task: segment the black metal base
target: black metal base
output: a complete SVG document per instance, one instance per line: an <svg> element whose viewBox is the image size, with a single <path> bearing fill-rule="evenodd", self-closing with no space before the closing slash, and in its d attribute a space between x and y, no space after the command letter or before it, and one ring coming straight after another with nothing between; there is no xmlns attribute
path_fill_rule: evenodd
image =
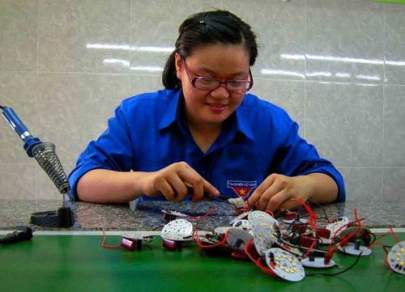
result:
<svg viewBox="0 0 405 292"><path fill-rule="evenodd" d="M74 222L74 216L72 211L70 207L62 207L55 211L51 211L37 212L32 214L31 217L30 223L40 226L51 227L60 227L65 228L73 226Z"/></svg>

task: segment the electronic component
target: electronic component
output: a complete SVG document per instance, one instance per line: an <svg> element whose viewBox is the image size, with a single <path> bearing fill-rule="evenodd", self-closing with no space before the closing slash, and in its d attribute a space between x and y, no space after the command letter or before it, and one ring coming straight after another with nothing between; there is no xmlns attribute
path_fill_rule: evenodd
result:
<svg viewBox="0 0 405 292"><path fill-rule="evenodd" d="M371 255L372 251L369 247L371 240L371 234L370 230L361 226L351 226L343 230L336 239L339 241L337 246L338 250L346 254L366 256Z"/></svg>
<svg viewBox="0 0 405 292"><path fill-rule="evenodd" d="M346 245L342 246L338 245L338 250L346 254L358 256L359 255L363 256L367 256L371 254L372 252L373 251L369 248L363 245L361 245L361 241L359 240L354 241L356 242L348 242Z"/></svg>
<svg viewBox="0 0 405 292"><path fill-rule="evenodd" d="M289 281L295 282L300 281L305 277L305 272L303 267L301 263L298 258L284 250L279 248L270 248L265 253L265 257L267 265L274 273L276 275L282 279Z"/></svg>
<svg viewBox="0 0 405 292"><path fill-rule="evenodd" d="M131 251L137 250L141 250L143 246L143 242L146 241L150 241L153 237L154 236L149 236L135 235L131 233L126 233L122 235L121 242L121 247Z"/></svg>
<svg viewBox="0 0 405 292"><path fill-rule="evenodd" d="M251 231L251 229L252 229L250 224L248 220L245 219L241 219L236 221L232 224L232 227L242 229L247 231Z"/></svg>
<svg viewBox="0 0 405 292"><path fill-rule="evenodd" d="M232 225L237 221L244 219L247 219L248 215L249 215L250 211L246 211L248 212L244 212L240 214L231 220L229 223Z"/></svg>
<svg viewBox="0 0 405 292"><path fill-rule="evenodd" d="M229 226L219 226L215 228L214 231L215 234L225 234L229 228L232 228Z"/></svg>
<svg viewBox="0 0 405 292"><path fill-rule="evenodd" d="M177 211L170 210L166 210L162 209L161 212L162 212L162 216L165 222L169 222L173 220L180 219L182 218L185 219L189 216L185 214Z"/></svg>
<svg viewBox="0 0 405 292"><path fill-rule="evenodd" d="M253 239L253 237L248 231L238 228L231 228L227 230L226 235L226 241L228 245L231 249L236 250L243 251L245 246L247 242Z"/></svg>
<svg viewBox="0 0 405 292"><path fill-rule="evenodd" d="M164 248L171 250L175 250L179 249L183 246L183 242L190 241L192 240L193 231L193 227L191 223L185 219L177 219L172 221L171 221L164 226L161 232L161 237L163 241L162 244Z"/></svg>
<svg viewBox="0 0 405 292"><path fill-rule="evenodd" d="M322 269L325 268L330 268L336 266L336 263L332 260L326 260L326 258L324 257L317 257L309 256L311 257L307 257L301 260L302 265L305 267Z"/></svg>
<svg viewBox="0 0 405 292"><path fill-rule="evenodd" d="M394 271L401 274L405 275L405 241L401 241L394 245L389 252L387 256L387 262L390 268Z"/></svg>
<svg viewBox="0 0 405 292"><path fill-rule="evenodd" d="M272 217L272 216L265 212L256 210L249 213L248 218L250 224L252 228L253 240L255 247L257 251L260 256L264 256L266 250L270 248L276 243L278 242L278 221Z"/></svg>
<svg viewBox="0 0 405 292"><path fill-rule="evenodd" d="M346 217L342 217L337 220L333 222L326 225L325 227L329 232L329 238L322 237L320 238L320 242L324 244L328 244L332 243L332 239L338 236L341 232L345 230L349 224L349 219ZM326 232L323 234L326 235Z"/></svg>
<svg viewBox="0 0 405 292"><path fill-rule="evenodd" d="M232 204L235 208L240 209L245 207L245 203L246 203L243 198L239 197L237 198L229 198L228 201L231 205Z"/></svg>

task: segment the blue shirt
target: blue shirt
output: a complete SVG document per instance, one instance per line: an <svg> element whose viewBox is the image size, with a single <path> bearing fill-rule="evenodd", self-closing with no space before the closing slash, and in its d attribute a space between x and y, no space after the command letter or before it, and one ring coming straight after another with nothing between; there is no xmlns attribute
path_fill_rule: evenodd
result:
<svg viewBox="0 0 405 292"><path fill-rule="evenodd" d="M186 125L184 111L184 101L180 90L162 90L157 92L141 94L124 100L115 112L115 116L109 119L107 130L95 141L91 141L79 158L76 166L69 176L72 198L77 199L76 183L85 173L93 169L105 169L119 171L156 171L178 161L185 161L203 177L216 187L224 197L247 197L269 174L276 173L292 176L314 173L324 173L333 178L338 187L338 201L345 201L345 190L342 176L330 162L320 157L314 147L298 135L298 126L283 109L252 94L246 94L242 103L234 113L224 122L222 132L206 153L202 152L193 139Z"/></svg>

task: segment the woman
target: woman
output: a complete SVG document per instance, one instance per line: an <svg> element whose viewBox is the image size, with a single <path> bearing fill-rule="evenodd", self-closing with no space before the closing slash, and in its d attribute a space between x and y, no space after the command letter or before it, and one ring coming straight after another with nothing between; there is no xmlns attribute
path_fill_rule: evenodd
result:
<svg viewBox="0 0 405 292"><path fill-rule="evenodd" d="M254 65L257 54L256 38L249 25L228 11L210 11L196 14L187 19L181 24L174 51L169 57L162 78L166 90L142 94L123 101L109 121L108 129L95 141L91 142L79 158L76 167L69 176L72 197L87 201L107 203L130 201L141 196L145 199L162 198L173 201L180 201L186 198L200 200L207 196L244 197L253 208L273 211L297 206L299 199L320 203L343 201L345 197L343 178L328 160L320 158L314 147L298 136L298 126L282 109L249 93L254 83L250 68Z"/></svg>

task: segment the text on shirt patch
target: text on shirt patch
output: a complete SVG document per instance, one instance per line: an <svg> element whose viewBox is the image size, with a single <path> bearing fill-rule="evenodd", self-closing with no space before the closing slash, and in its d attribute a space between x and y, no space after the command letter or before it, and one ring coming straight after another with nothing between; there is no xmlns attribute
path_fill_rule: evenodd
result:
<svg viewBox="0 0 405 292"><path fill-rule="evenodd" d="M234 193L243 198L247 197L251 194L252 190L256 188L257 184L257 181L249 181L231 180L227 180L227 188L233 189Z"/></svg>

